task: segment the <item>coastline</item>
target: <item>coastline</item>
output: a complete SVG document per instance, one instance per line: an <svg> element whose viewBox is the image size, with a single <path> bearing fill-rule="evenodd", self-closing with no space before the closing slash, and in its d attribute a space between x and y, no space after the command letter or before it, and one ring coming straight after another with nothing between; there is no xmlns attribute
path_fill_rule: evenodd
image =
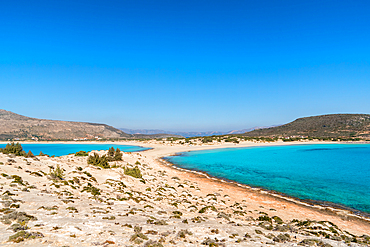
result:
<svg viewBox="0 0 370 247"><path fill-rule="evenodd" d="M302 143L254 143L194 146L168 145L161 143L124 142L124 144L154 148L141 152L123 153L123 161L113 161L109 170L87 164L88 157L69 155L54 157L39 156L30 158L0 154L1 185L0 189L5 203L0 208L0 229L3 233L0 237L0 244L15 246L93 246L98 245L123 246L159 244L155 246L200 246L215 243L219 246L289 246L306 245L312 242L322 245L326 243L332 246L346 246L349 242L352 246L360 247L362 243L369 244L370 223L346 210L337 210L302 202L267 191L212 177L204 173L191 171L171 165L161 158L184 151L269 145L289 145ZM24 240L18 244L9 243L9 238L16 234L8 226L12 226L4 211L35 218L27 223L27 231L41 237ZM58 180L50 176L57 165L64 170L63 178ZM139 169L143 176L136 177L126 174L126 167ZM103 156L108 151L93 151Z"/></svg>
<svg viewBox="0 0 370 247"><path fill-rule="evenodd" d="M211 181L215 181L246 189L246 190L264 194L280 200L284 200L299 205L324 212L330 211L332 213L342 216L354 218L370 224L370 214L365 212L331 202L302 199L292 196L286 194L278 191L270 190L260 187L240 183L229 179L216 177L211 175L204 171L191 170L179 167L166 159L166 157L179 155L183 153L195 151L219 149L256 147L273 146L302 145L327 144L370 144L369 142L349 142L327 141L303 141L284 142L280 141L274 142L254 142L246 141L239 144L227 143L212 145L207 144L192 146L186 146L173 144L169 145L146 143L147 142L132 140L134 141L37 141L19 142L22 144L99 144L126 145L134 145L149 149L137 151L133 153L142 153L149 154L153 159L158 161L162 164L176 170L183 172L191 173L197 176L203 177ZM165 150L173 148L173 150L164 155L163 154ZM9 142L0 142L1 145ZM153 155L148 151L153 151Z"/></svg>
<svg viewBox="0 0 370 247"><path fill-rule="evenodd" d="M257 193L262 193L271 197L291 202L295 204L299 205L316 210L320 210L322 212L326 212L331 211L333 214L346 215L346 217L352 217L358 220L364 221L370 224L370 214L365 212L348 207L338 204L327 201L321 201L305 199L301 199L297 197L291 196L281 192L273 190L269 190L262 187L248 185L224 178L220 178L209 174L207 172L201 171L182 168L171 162L166 159L166 157L162 157L157 159L164 164L172 168L183 172L187 172L195 174L197 176L201 177L221 183L228 184L232 186L236 186Z"/></svg>
<svg viewBox="0 0 370 247"><path fill-rule="evenodd" d="M303 200L275 191L243 184L230 180L215 177L205 172L185 169L177 166L166 160L165 157L176 155L180 153L202 150L233 148L258 147L267 146L303 145L318 144L368 144L368 142L338 142L312 141L302 142L299 141L295 142L287 142L258 143L250 142L239 144L213 145L209 145L186 147L170 146L172 150L156 150L157 147L150 145L154 149L142 151L147 155L149 155L162 165L182 173L192 174L193 178L197 178L204 182L216 184L221 184L226 187L251 193L258 197L258 196L267 197L273 200L294 205L299 208L315 212L311 215L317 215L318 221L322 217L330 217L332 221L336 222L345 227L349 226L345 222L356 222L361 225L364 225L367 230L361 233L366 233L370 232L370 216L368 213L357 210L333 203L326 202L331 205L322 205L323 202L320 202L312 200ZM339 221L332 219L337 217ZM150 151L155 152L152 156ZM166 145L158 145L162 147Z"/></svg>
<svg viewBox="0 0 370 247"><path fill-rule="evenodd" d="M322 215L323 219L327 216L333 220L332 217L341 219L337 223L346 227L348 221L356 222L361 225L364 224L367 230L361 233L366 233L370 232L370 217L365 212L359 211L360 215L356 214L356 210L349 208L340 207L339 205L333 204L328 206L322 205L318 202L314 201L309 202L295 197L290 196L274 191L267 190L262 188L254 187L229 180L214 177L204 172L190 170L178 167L175 165L162 158L180 153L202 150L232 148L258 147L267 146L299 145L322 144L366 144L366 142L337 142L315 141L308 141L304 142L296 141L294 142L282 142L262 143L248 142L239 144L213 145L208 145L187 147L169 146L172 151L162 150L156 150L156 147L152 145L153 149L144 151L145 154L151 156L163 165L180 172L189 174L203 181L208 179L208 182L218 184L220 183L224 186L239 190L243 190L250 193L264 197L268 197L281 202L285 202L289 204L293 204L299 208L303 208L309 211L314 211L313 215L317 214L321 214L318 218L319 221ZM150 151L155 152L152 156ZM164 145L160 145L162 148Z"/></svg>
<svg viewBox="0 0 370 247"><path fill-rule="evenodd" d="M230 196L235 200L245 198L254 199L251 203L259 207L265 208L267 204L276 208L280 206L277 215L281 216L282 214L285 219L292 220L296 219L305 220L327 221L332 222L342 228L358 234L368 234L370 231L370 218L360 215L354 214L352 209L345 209L338 207L321 205L312 201L312 203L274 191L271 191L238 183L234 181L227 180L214 177L204 172L190 170L178 167L165 160L158 158L158 162L179 174L184 174L184 177L192 181L209 188L222 187L224 191L231 191L233 196Z"/></svg>

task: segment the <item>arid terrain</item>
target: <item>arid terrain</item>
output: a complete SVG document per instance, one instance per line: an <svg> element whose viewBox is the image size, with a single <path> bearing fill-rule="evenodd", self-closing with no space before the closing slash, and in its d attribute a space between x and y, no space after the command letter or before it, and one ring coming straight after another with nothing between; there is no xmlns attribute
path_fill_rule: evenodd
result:
<svg viewBox="0 0 370 247"><path fill-rule="evenodd" d="M110 170L87 164L88 157L80 157L72 155L57 157L38 156L33 158L17 157L10 155L0 154L0 191L1 195L0 224L0 242L2 246L201 246L298 246L368 246L370 242L370 223L365 219L361 219L345 211L305 205L277 197L259 190L227 183L201 175L174 168L158 158L178 151L184 151L183 145L143 144L154 149L138 153L123 153L123 161L110 162ZM136 167L140 170L140 174L125 174L125 169ZM190 150L213 147L186 147ZM56 176L58 167L64 171ZM102 156L107 151L95 151Z"/></svg>

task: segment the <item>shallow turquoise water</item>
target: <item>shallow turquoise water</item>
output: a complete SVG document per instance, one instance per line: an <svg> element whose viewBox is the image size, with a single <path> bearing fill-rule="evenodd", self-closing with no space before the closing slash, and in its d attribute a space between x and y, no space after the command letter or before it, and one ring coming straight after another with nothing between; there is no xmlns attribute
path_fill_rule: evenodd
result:
<svg viewBox="0 0 370 247"><path fill-rule="evenodd" d="M22 144L23 149L26 153L30 150L34 155L38 155L41 151L45 154L59 156L66 155L80 151L103 150L107 150L111 147L118 148L124 152L135 152L147 150L148 148L137 146L126 145L104 144L60 144L55 143L51 144ZM0 144L0 148L6 147L6 144Z"/></svg>
<svg viewBox="0 0 370 247"><path fill-rule="evenodd" d="M370 213L370 145L362 144L316 144L312 145L275 146L265 147L239 148L220 149L189 152L176 156L166 157L169 161L183 168L206 172L213 176L230 180L249 185L279 192L301 199L319 201L324 204L327 202L352 208L363 212Z"/></svg>

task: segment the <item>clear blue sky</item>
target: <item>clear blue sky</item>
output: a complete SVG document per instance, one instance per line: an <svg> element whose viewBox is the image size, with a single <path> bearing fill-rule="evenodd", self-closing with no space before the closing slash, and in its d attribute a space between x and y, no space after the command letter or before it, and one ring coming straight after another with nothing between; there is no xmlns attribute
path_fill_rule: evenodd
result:
<svg viewBox="0 0 370 247"><path fill-rule="evenodd" d="M188 1L123 1L64 0L28 1L0 1L0 108L28 116L40 118L107 123L116 127L135 128L156 128L170 130L227 130L286 123L299 117L331 113L370 113L370 1L311 1Z"/></svg>

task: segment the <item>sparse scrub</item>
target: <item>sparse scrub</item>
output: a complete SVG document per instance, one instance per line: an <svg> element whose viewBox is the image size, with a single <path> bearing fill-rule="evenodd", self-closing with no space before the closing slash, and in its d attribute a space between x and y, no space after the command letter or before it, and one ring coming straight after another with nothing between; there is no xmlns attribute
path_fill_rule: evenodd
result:
<svg viewBox="0 0 370 247"><path fill-rule="evenodd" d="M110 165L108 164L108 160L106 156L104 155L100 157L98 154L94 153L94 155L90 155L88 158L87 162L88 164L100 167L104 169L110 168Z"/></svg>
<svg viewBox="0 0 370 247"><path fill-rule="evenodd" d="M141 232L142 228L138 226L135 226L134 228L135 234L134 234L130 237L130 241L133 242L138 243L142 243L144 239L145 240L148 240L148 237Z"/></svg>
<svg viewBox="0 0 370 247"><path fill-rule="evenodd" d="M78 213L78 212L77 208L73 207L67 207L66 209L70 211L70 213L74 212L72 213Z"/></svg>
<svg viewBox="0 0 370 247"><path fill-rule="evenodd" d="M203 207L203 208L199 210L199 213L204 213L209 209L211 209L213 211L217 211L217 209L213 206L205 206L207 207Z"/></svg>
<svg viewBox="0 0 370 247"><path fill-rule="evenodd" d="M147 241L144 245L144 247L163 247L163 245L159 242L151 240Z"/></svg>
<svg viewBox="0 0 370 247"><path fill-rule="evenodd" d="M79 151L75 153L75 156L88 156L88 153L85 151Z"/></svg>
<svg viewBox="0 0 370 247"><path fill-rule="evenodd" d="M56 168L50 168L50 172L49 173L50 177L54 180L63 180L64 175L64 171L63 170L59 165L59 163Z"/></svg>
<svg viewBox="0 0 370 247"><path fill-rule="evenodd" d="M131 176L135 178L142 178L142 175L140 170L136 165L134 168L130 168L126 167L124 169L124 174L126 175Z"/></svg>
<svg viewBox="0 0 370 247"><path fill-rule="evenodd" d="M15 234L9 237L8 241L11 242L19 243L28 239L32 239L45 237L44 236L42 233L38 232L29 232L22 230L20 231L19 231Z"/></svg>
<svg viewBox="0 0 370 247"><path fill-rule="evenodd" d="M0 148L0 152L4 153L5 154L13 154L17 156L26 156L26 154L21 145L22 144L11 142L13 143L8 143L5 148Z"/></svg>
<svg viewBox="0 0 370 247"><path fill-rule="evenodd" d="M186 235L192 235L193 233L186 229L187 230L180 230L177 235L179 238L186 238Z"/></svg>
<svg viewBox="0 0 370 247"><path fill-rule="evenodd" d="M122 154L119 148L116 149L116 150L112 147L108 149L107 157L108 161L122 161Z"/></svg>
<svg viewBox="0 0 370 247"><path fill-rule="evenodd" d="M85 191L90 193L94 196L100 195L101 193L100 194L100 189L93 186L92 185L91 183L88 183L88 186L84 186L82 191L80 192L85 192Z"/></svg>
<svg viewBox="0 0 370 247"><path fill-rule="evenodd" d="M0 220L2 223L10 225L13 221L17 221L20 224L26 224L30 221L33 220L37 220L37 218L24 212L11 211L10 209L10 212L4 215L0 218Z"/></svg>
<svg viewBox="0 0 370 247"><path fill-rule="evenodd" d="M32 153L30 149L29 151L26 155L27 158L31 158L35 157L33 153Z"/></svg>

